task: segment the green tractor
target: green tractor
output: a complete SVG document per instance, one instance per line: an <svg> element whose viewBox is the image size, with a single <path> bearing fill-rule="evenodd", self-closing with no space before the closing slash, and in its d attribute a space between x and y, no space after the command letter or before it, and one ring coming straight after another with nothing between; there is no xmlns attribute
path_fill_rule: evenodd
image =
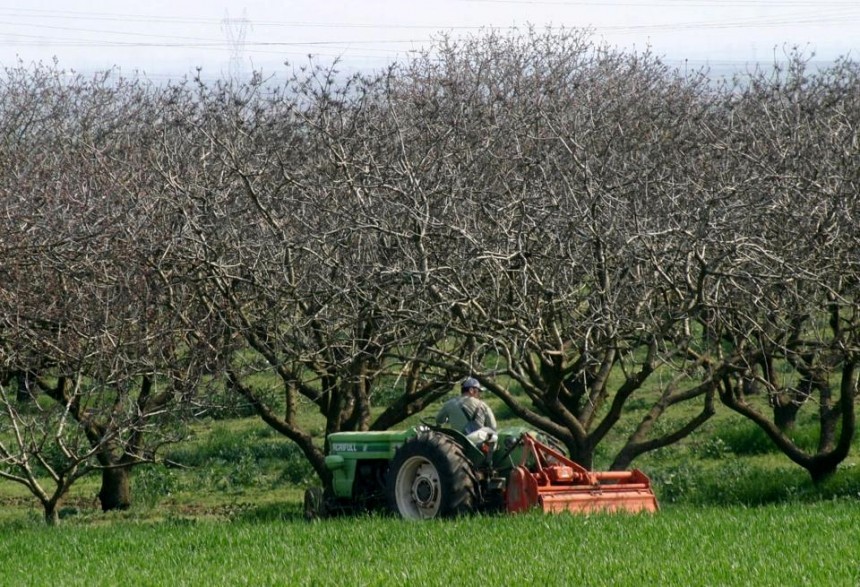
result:
<svg viewBox="0 0 860 587"><path fill-rule="evenodd" d="M484 429L467 436L455 430L426 423L403 431L363 432L341 432L328 436L329 451L324 462L332 474L332 486L324 490L317 487L307 490L305 497L305 515L308 519L348 512L388 511L407 519L425 519L456 516L473 512L517 512L537 508L547 512L638 511L656 511L658 507L649 479L640 471L618 472L591 472L569 459L557 441L543 434L521 427L505 428L490 434Z"/></svg>

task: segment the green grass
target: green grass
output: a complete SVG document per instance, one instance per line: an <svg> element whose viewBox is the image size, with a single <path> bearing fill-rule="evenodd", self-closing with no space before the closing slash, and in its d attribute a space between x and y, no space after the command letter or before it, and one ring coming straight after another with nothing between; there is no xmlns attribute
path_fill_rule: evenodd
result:
<svg viewBox="0 0 860 587"><path fill-rule="evenodd" d="M170 448L167 457L182 466L137 468L133 481L134 505L130 511L104 514L97 509L98 476L77 483L62 510L60 527L46 527L36 502L21 486L0 481L0 585L164 585L402 585L447 585L469 582L509 585L537 582L549 585L860 585L860 525L855 524L860 500L860 468L853 453L834 478L816 488L805 472L765 443L751 425L724 412L683 443L644 456L633 464L649 474L663 509L654 516L603 516L539 515L480 517L416 524L382 516L337 518L308 524L299 516L303 487L315 481L293 445L254 417L201 422L188 441Z"/></svg>
<svg viewBox="0 0 860 587"><path fill-rule="evenodd" d="M309 524L298 520L238 519L231 523L172 521L157 523L126 523L48 528L34 522L4 528L0 540L0 584L133 585L428 585L481 584L612 585L857 585L860 580L860 525L856 524L857 504L838 501L800 507L783 505L758 508L707 508L669 507L655 515L578 517L570 515L540 515L481 517L425 523L411 523L384 517L339 518Z"/></svg>

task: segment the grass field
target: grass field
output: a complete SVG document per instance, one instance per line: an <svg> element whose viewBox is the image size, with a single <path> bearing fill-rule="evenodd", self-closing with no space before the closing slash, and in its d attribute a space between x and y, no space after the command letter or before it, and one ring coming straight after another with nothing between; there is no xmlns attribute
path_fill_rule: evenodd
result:
<svg viewBox="0 0 860 587"><path fill-rule="evenodd" d="M15 483L0 483L0 585L452 585L477 582L492 585L703 585L860 586L860 476L857 447L836 476L821 486L813 486L805 472L777 452L753 425L717 417L698 434L673 447L650 454L634 463L650 476L663 509L655 515L577 517L569 515L484 516L416 524L384 516L368 516L305 522L299 514L303 488L316 480L294 445L253 417L203 422L187 442L170 448L165 456L182 467L138 467L133 480L134 505L130 511L104 514L97 509L98 477L87 478L75 485L64 506L59 527L46 527L36 501Z"/></svg>
<svg viewBox="0 0 860 587"><path fill-rule="evenodd" d="M713 508L667 507L656 515L603 515L587 517L538 515L478 517L426 523L412 523L385 517L342 518L308 523L285 514L283 519L237 519L230 523L171 520L154 523L119 523L47 528L36 524L4 528L0 545L0 585L437 585L480 584L497 585L713 585L852 586L860 584L860 531L858 503L838 501L811 505Z"/></svg>

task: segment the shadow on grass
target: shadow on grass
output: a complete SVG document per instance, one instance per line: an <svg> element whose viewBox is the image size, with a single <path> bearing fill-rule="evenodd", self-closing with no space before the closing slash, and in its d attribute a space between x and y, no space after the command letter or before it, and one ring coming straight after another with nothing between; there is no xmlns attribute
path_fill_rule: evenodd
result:
<svg viewBox="0 0 860 587"><path fill-rule="evenodd" d="M803 503L844 499L857 500L860 496L860 468L849 465L843 467L832 477L815 486L804 471L795 467L781 467L774 469L752 466L740 460L724 459L719 467L706 469L695 461L662 470L651 476L659 500L663 503L716 506L755 506L784 503Z"/></svg>
<svg viewBox="0 0 860 587"><path fill-rule="evenodd" d="M287 522L296 522L304 520L302 508L300 504L294 503L278 503L276 504L267 504L250 507L239 512L232 518L235 521L251 523L269 523L278 521Z"/></svg>

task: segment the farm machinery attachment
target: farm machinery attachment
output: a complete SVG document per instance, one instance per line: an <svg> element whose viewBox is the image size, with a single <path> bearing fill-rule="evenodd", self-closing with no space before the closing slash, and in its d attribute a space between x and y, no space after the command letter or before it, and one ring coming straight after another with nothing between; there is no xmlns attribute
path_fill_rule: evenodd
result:
<svg viewBox="0 0 860 587"><path fill-rule="evenodd" d="M572 461L556 449L540 442L528 434L523 434L520 439L525 449L522 462L511 470L508 476L505 498L506 508L509 512L525 511L534 507L539 507L546 512L642 511L656 512L658 506L648 478L642 471L593 472Z"/></svg>
<svg viewBox="0 0 860 587"><path fill-rule="evenodd" d="M550 437L524 428L508 428L488 435L483 431L466 436L454 430L426 424L403 431L334 433L329 436L326 466L331 472L332 481L328 489L312 488L305 493L305 517L310 518L353 511L389 510L407 519L447 517L474 512L523 512L538 508L546 512L655 512L659 507L648 477L639 470L600 472L589 471L566 456L559 443Z"/></svg>

